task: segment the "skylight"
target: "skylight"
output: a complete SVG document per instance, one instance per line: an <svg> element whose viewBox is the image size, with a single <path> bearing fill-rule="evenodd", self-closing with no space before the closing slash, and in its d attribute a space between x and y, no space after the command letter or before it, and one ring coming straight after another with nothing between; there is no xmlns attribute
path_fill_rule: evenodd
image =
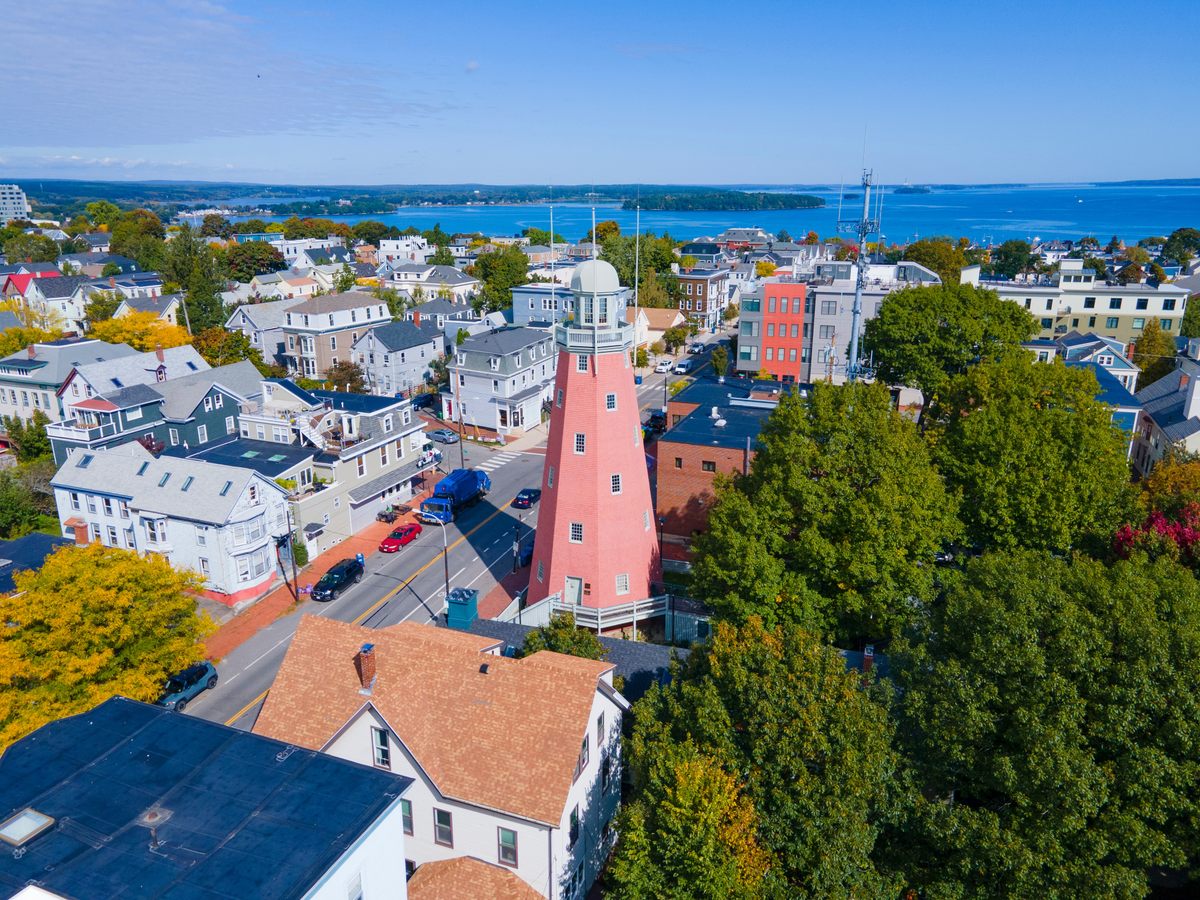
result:
<svg viewBox="0 0 1200 900"><path fill-rule="evenodd" d="M87 468L94 459L94 455L90 454L83 454L76 464L79 469Z"/></svg>
<svg viewBox="0 0 1200 900"><path fill-rule="evenodd" d="M187 476L181 487L181 491L186 492L194 481L194 478L191 476Z"/></svg>
<svg viewBox="0 0 1200 900"><path fill-rule="evenodd" d="M193 371L198 371L197 367L193 361L187 361L187 367Z"/></svg>
<svg viewBox="0 0 1200 900"><path fill-rule="evenodd" d="M273 462L278 462L283 461L287 458L281 454L275 454L270 457L268 461Z"/></svg>
<svg viewBox="0 0 1200 900"><path fill-rule="evenodd" d="M242 458L255 458L259 455L259 451L249 450L242 454Z"/></svg>
<svg viewBox="0 0 1200 900"><path fill-rule="evenodd" d="M138 476L143 476L145 472L149 465L148 461L141 462L141 464L136 474Z"/></svg>
<svg viewBox="0 0 1200 900"><path fill-rule="evenodd" d="M120 379L114 377L110 379L116 387L121 388L124 386Z"/></svg>
<svg viewBox="0 0 1200 900"><path fill-rule="evenodd" d="M21 846L54 825L55 819L30 808L25 808L0 824L0 840L14 846Z"/></svg>
<svg viewBox="0 0 1200 900"><path fill-rule="evenodd" d="M220 492L220 496L225 496L228 492L232 486L232 481L226 481Z"/></svg>
<svg viewBox="0 0 1200 900"><path fill-rule="evenodd" d="M171 476L171 472L165 472L161 478L158 484L159 488L165 486Z"/></svg>

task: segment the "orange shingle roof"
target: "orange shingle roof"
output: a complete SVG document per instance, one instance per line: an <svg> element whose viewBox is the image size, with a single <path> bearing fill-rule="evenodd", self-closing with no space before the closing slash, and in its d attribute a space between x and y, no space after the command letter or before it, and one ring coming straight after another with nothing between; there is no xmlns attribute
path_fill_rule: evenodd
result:
<svg viewBox="0 0 1200 900"><path fill-rule="evenodd" d="M678 309L668 308L641 307L648 320L650 330L663 331L686 319Z"/></svg>
<svg viewBox="0 0 1200 900"><path fill-rule="evenodd" d="M408 897L412 900L510 900L540 900L542 895L512 872L499 866L481 861L472 857L460 857L454 859L425 863L418 867L407 885Z"/></svg>
<svg viewBox="0 0 1200 900"><path fill-rule="evenodd" d="M314 616L304 616L256 722L253 732L309 749L321 749L368 703L380 713L437 787L446 796L553 825L560 823L600 675L613 665L544 651L519 661L484 653L500 644L493 639L409 622L375 630ZM363 643L375 644L376 680L370 696L362 693L354 658Z"/></svg>

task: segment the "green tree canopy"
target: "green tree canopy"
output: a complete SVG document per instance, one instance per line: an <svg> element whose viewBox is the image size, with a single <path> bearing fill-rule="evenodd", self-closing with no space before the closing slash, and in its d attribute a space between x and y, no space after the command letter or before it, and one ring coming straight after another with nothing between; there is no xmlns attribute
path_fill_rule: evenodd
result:
<svg viewBox="0 0 1200 900"><path fill-rule="evenodd" d="M1135 343L1133 362L1142 369L1137 382L1138 391L1175 370L1176 356L1175 343L1171 336L1162 331L1157 318L1150 318Z"/></svg>
<svg viewBox="0 0 1200 900"><path fill-rule="evenodd" d="M27 422L18 416L4 417L3 421L9 442L15 451L18 461L25 463L52 458L52 449L45 426L51 421L42 409L35 409Z"/></svg>
<svg viewBox="0 0 1200 900"><path fill-rule="evenodd" d="M877 378L889 384L907 385L921 391L924 399L923 413L951 377L983 359L994 359L1010 354L1026 355L1020 344L1038 332L1037 323L1029 313L1017 304L1000 298L995 291L967 285L942 285L906 288L886 295L876 318L867 321L864 333L864 349L874 357Z"/></svg>
<svg viewBox="0 0 1200 900"><path fill-rule="evenodd" d="M198 233L204 237L214 237L229 238L234 234L235 230L232 224L222 215L213 213L204 216Z"/></svg>
<svg viewBox="0 0 1200 900"><path fill-rule="evenodd" d="M915 425L892 408L888 390L881 385L857 383L838 386L818 382L808 397L785 393L758 435L760 446L748 476L720 488L709 518L709 530L698 537L692 589L723 618L740 621L757 614L770 623L789 620L840 639L888 637L900 630L914 614L914 601L931 595L934 555L959 533L953 501L931 463L929 452Z"/></svg>
<svg viewBox="0 0 1200 900"><path fill-rule="evenodd" d="M1007 240L990 253L990 261L987 268L990 273L1008 278L1012 278L1019 274L1032 270L1036 264L1037 260L1032 254L1030 244L1022 240Z"/></svg>
<svg viewBox="0 0 1200 900"><path fill-rule="evenodd" d="M915 242L904 249L904 258L922 265L938 274L944 284L958 284L961 272L966 262L963 250L953 244L949 238L934 238Z"/></svg>
<svg viewBox="0 0 1200 900"><path fill-rule="evenodd" d="M124 296L118 290L101 290L91 294L85 307L85 315L89 324L93 324L111 319L124 300Z"/></svg>
<svg viewBox="0 0 1200 900"><path fill-rule="evenodd" d="M218 325L201 331L194 336L193 345L208 364L214 368L231 364L248 359L265 376L276 376L280 374L264 361L260 351L252 346L248 337L240 331L230 331Z"/></svg>
<svg viewBox="0 0 1200 900"><path fill-rule="evenodd" d="M3 249L6 258L11 262L53 262L59 258L59 245L53 240L45 235L20 233L4 242Z"/></svg>
<svg viewBox="0 0 1200 900"><path fill-rule="evenodd" d="M381 222L373 220L364 220L350 226L355 238L377 246L380 240L398 235L397 229L393 226L388 226Z"/></svg>
<svg viewBox="0 0 1200 900"><path fill-rule="evenodd" d="M719 345L712 350L710 359L713 372L718 376L724 376L727 372L729 360L728 353L722 345Z"/></svg>
<svg viewBox="0 0 1200 900"><path fill-rule="evenodd" d="M1096 279L1107 279L1107 263L1103 258L1096 256L1090 256L1085 258L1083 263L1085 268L1091 268L1096 274Z"/></svg>
<svg viewBox="0 0 1200 900"><path fill-rule="evenodd" d="M619 223L614 220L604 220L597 223L593 229L589 229L584 238L585 243L593 241L602 244L609 239L615 237L619 237L621 234Z"/></svg>
<svg viewBox="0 0 1200 900"><path fill-rule="evenodd" d="M107 226L111 229L121 217L122 211L117 205L108 201L101 200L86 204L85 210L87 215L95 225Z"/></svg>
<svg viewBox="0 0 1200 900"><path fill-rule="evenodd" d="M324 381L329 384L331 390L346 391L356 393L366 393L365 375L357 363L335 360L327 369Z"/></svg>
<svg viewBox="0 0 1200 900"><path fill-rule="evenodd" d="M338 293L346 292L352 289L356 283L356 277L349 264L344 262L339 270L334 283L334 291Z"/></svg>
<svg viewBox="0 0 1200 900"><path fill-rule="evenodd" d="M242 283L249 283L255 275L284 270L287 266L282 254L274 247L264 241L255 240L231 245L225 250L225 263L229 276Z"/></svg>
<svg viewBox="0 0 1200 900"><path fill-rule="evenodd" d="M967 536L978 547L1008 549L1023 547L1065 552L1094 540L1105 546L1115 527L1128 517L1132 498L1127 457L1127 438L1112 424L1112 409L1096 399L1100 387L1089 370L1035 362L1027 354L992 363L981 363L953 381L933 409L929 432L937 462L949 486L961 494L961 513Z"/></svg>
<svg viewBox="0 0 1200 900"><path fill-rule="evenodd" d="M635 790L620 833L634 838L619 845L613 871L619 897L643 897L657 876L646 867L667 866L670 897L748 896L761 884L763 897L895 896L896 888L876 867L872 856L880 822L891 815L895 758L887 712L858 673L847 673L842 656L812 634L790 624L767 630L758 618L750 618L742 627L719 623L709 644L695 650L665 688L654 687L636 706L634 732L627 749ZM716 877L718 888L684 878L689 874ZM706 814L699 815L702 791L713 800ZM743 797L753 805L754 825L741 805ZM733 778L726 783L712 773L718 767ZM763 852L770 854L769 870L763 874ZM686 800L676 807L667 800L673 796Z"/></svg>
<svg viewBox="0 0 1200 900"><path fill-rule="evenodd" d="M607 650L594 633L587 629L577 627L572 612L553 614L549 624L536 628L527 634L523 648L523 655L529 655L544 650L595 660L604 659L607 654Z"/></svg>
<svg viewBox="0 0 1200 900"><path fill-rule="evenodd" d="M455 259L448 246L439 246L429 260L430 265L446 265L451 266L455 264Z"/></svg>
<svg viewBox="0 0 1200 900"><path fill-rule="evenodd" d="M1200 814L1200 759L1195 750L1200 744L1200 589L1191 574L1166 559L1152 564L1142 557L1110 567L1081 556L1069 560L1029 551L987 555L970 563L964 573L947 573L945 596L917 637L893 647L891 662L902 692L900 740L919 791L908 824L892 849L921 897L1144 897L1147 871L1156 866L1182 868L1196 853Z"/></svg>
<svg viewBox="0 0 1200 900"><path fill-rule="evenodd" d="M200 587L195 577L173 568L162 555L138 556L134 553L94 543L85 547L65 547L48 557L40 570L16 573L16 594L0 597L0 619L9 626L0 630L0 748L54 719L84 711L114 694L145 701L157 699L168 676L201 658L203 650L199 643L213 627L206 614L197 615L195 601L186 592Z"/></svg>
<svg viewBox="0 0 1200 900"><path fill-rule="evenodd" d="M1167 239L1163 246L1162 253L1163 257L1185 266L1200 253L1200 231L1195 228L1186 227L1175 230Z"/></svg>
<svg viewBox="0 0 1200 900"><path fill-rule="evenodd" d="M111 247L113 253L132 258L146 271L161 271L166 257L164 241L165 230L159 217L151 210L140 208L123 212L111 228Z"/></svg>
<svg viewBox="0 0 1200 900"><path fill-rule="evenodd" d="M497 311L511 306L512 300L511 291L513 287L526 283L528 279L528 258L517 245L510 245L489 253L481 254L476 260L473 267L474 275L483 282L482 295L482 306L489 311Z"/></svg>

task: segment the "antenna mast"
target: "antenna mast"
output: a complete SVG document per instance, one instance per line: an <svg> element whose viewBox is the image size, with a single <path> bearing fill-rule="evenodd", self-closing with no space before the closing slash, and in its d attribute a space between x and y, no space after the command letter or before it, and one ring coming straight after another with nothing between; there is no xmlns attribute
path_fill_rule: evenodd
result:
<svg viewBox="0 0 1200 900"><path fill-rule="evenodd" d="M879 231L878 221L870 218L870 195L872 183L872 171L864 168L862 179L863 201L862 214L859 220L838 221L838 231L855 234L858 240L859 250L857 265L857 275L852 314L851 328L846 375L848 381L857 381L863 373L859 358L860 352L862 313L862 298L868 275L867 242L868 236Z"/></svg>

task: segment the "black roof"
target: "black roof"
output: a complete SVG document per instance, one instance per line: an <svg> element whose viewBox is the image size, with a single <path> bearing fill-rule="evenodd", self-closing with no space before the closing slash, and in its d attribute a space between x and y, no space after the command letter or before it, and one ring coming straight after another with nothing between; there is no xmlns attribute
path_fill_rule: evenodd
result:
<svg viewBox="0 0 1200 900"><path fill-rule="evenodd" d="M745 449L749 443L751 450L757 450L758 435L774 409L767 407L738 407L722 405L717 407L717 417L713 418L711 408L702 405L660 436L660 453L665 456L667 452L665 445L672 443L719 447L730 449Z"/></svg>
<svg viewBox="0 0 1200 900"><path fill-rule="evenodd" d="M274 479L290 471L299 464L312 459L317 451L313 448L293 444L247 439L238 437L187 449L180 444L163 450L162 456L186 458L252 470L268 478Z"/></svg>
<svg viewBox="0 0 1200 900"><path fill-rule="evenodd" d="M623 695L632 702L644 695L654 683L666 684L669 680L669 664L674 655L683 661L690 653L689 649L601 636L598 638L608 651L605 660L616 665L614 674L625 679ZM534 627L500 620L477 619L468 629L471 633L502 641L515 648L523 647L525 638ZM445 625L440 619L438 624Z"/></svg>
<svg viewBox="0 0 1200 900"><path fill-rule="evenodd" d="M334 409L365 414L377 414L401 405L408 401L393 397L369 394L321 390L315 390L310 393L320 402L326 403Z"/></svg>
<svg viewBox="0 0 1200 900"><path fill-rule="evenodd" d="M18 571L40 569L46 557L62 546L71 545L73 541L57 536L36 532L11 541L0 541L0 593L7 593L14 589L13 574Z"/></svg>
<svg viewBox="0 0 1200 900"><path fill-rule="evenodd" d="M0 817L31 808L56 820L49 830L27 841L21 851L0 853L0 892L10 895L31 882L66 897L289 898L303 895L379 818L412 783L409 779L128 699L114 697L86 713L52 722L12 745L0 759ZM153 836L143 817L150 810L162 811Z"/></svg>

